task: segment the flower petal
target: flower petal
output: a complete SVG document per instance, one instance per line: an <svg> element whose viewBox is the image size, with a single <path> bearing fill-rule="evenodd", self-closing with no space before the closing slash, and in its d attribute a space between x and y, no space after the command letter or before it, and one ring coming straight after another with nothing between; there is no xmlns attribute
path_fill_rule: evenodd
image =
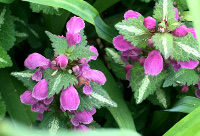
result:
<svg viewBox="0 0 200 136"><path fill-rule="evenodd" d="M104 85L106 81L106 77L105 76L102 72L97 70L91 70L93 69L83 72L82 77L90 81L93 81L98 83Z"/></svg>
<svg viewBox="0 0 200 136"><path fill-rule="evenodd" d="M37 99L40 100L46 99L48 94L48 84L47 86L48 82L48 80L47 82L44 78L43 80L39 81L35 86L33 89L32 96Z"/></svg>
<svg viewBox="0 0 200 136"><path fill-rule="evenodd" d="M36 103L37 103L38 100L33 97L32 96L32 92L28 90L26 91L21 95L20 94L20 99L22 103L30 105L32 105Z"/></svg>
<svg viewBox="0 0 200 136"><path fill-rule="evenodd" d="M90 86L86 85L83 87L83 93L87 95L91 95L93 91L91 86L89 85Z"/></svg>
<svg viewBox="0 0 200 136"><path fill-rule="evenodd" d="M89 49L90 51L96 53L97 55L95 56L90 56L89 59L91 59L96 60L98 56L98 52L98 51L94 46L90 46Z"/></svg>
<svg viewBox="0 0 200 136"><path fill-rule="evenodd" d="M200 90L198 88L196 91L195 89L195 94L197 98L200 98Z"/></svg>
<svg viewBox="0 0 200 136"><path fill-rule="evenodd" d="M75 110L78 108L80 101L78 93L76 89L72 86L70 87L69 87L66 89L62 91L60 98L60 102L64 110L70 110L68 111Z"/></svg>
<svg viewBox="0 0 200 136"><path fill-rule="evenodd" d="M81 35L80 35L77 33L73 33L67 32L66 37L67 41L69 45L70 48L73 44L74 45L80 43L81 39Z"/></svg>
<svg viewBox="0 0 200 136"><path fill-rule="evenodd" d="M38 82L39 81L41 81L43 73L41 69L39 67L32 76L32 80L34 80Z"/></svg>
<svg viewBox="0 0 200 136"><path fill-rule="evenodd" d="M43 113L39 113L37 116L38 120L40 120L40 122L43 118Z"/></svg>
<svg viewBox="0 0 200 136"><path fill-rule="evenodd" d="M130 45L132 44L125 39L122 38L125 36L121 35L117 35L119 36L113 38L113 42L114 46L117 50L124 51L128 50L129 49L133 48L133 45Z"/></svg>
<svg viewBox="0 0 200 136"><path fill-rule="evenodd" d="M52 97L44 99L44 104L47 105L51 104L54 98L53 95Z"/></svg>
<svg viewBox="0 0 200 136"><path fill-rule="evenodd" d="M83 29L85 26L85 24L83 20L79 17L73 16L75 17L73 17L68 21L66 26L67 30L68 31L72 33L79 33L81 29Z"/></svg>
<svg viewBox="0 0 200 136"><path fill-rule="evenodd" d="M132 10L128 10L124 15L124 19L127 20L129 19L127 18L132 18L133 17L137 18L137 16L141 16L142 15L138 12L136 12Z"/></svg>
<svg viewBox="0 0 200 136"><path fill-rule="evenodd" d="M181 86L181 91L183 92L187 92L188 90L188 85L187 84L183 86Z"/></svg>
<svg viewBox="0 0 200 136"><path fill-rule="evenodd" d="M173 7L173 10L175 10L175 15L174 19L177 20L179 19L179 15L178 10L177 8Z"/></svg>
<svg viewBox="0 0 200 136"><path fill-rule="evenodd" d="M37 53L32 53L34 54L30 54L27 58L24 63L25 66L30 69L35 69L37 67L49 65L51 63L49 59L47 59L43 56Z"/></svg>
<svg viewBox="0 0 200 136"><path fill-rule="evenodd" d="M56 58L56 62L57 66L61 67L65 67L68 63L68 60L66 55L62 54Z"/></svg>
<svg viewBox="0 0 200 136"><path fill-rule="evenodd" d="M161 52L156 51L158 50L155 50L151 51L148 55L148 56L145 61L144 64L145 73L148 74L153 75L151 76L157 75L162 71L163 67L163 59L160 53Z"/></svg>
<svg viewBox="0 0 200 136"><path fill-rule="evenodd" d="M193 69L198 66L199 62L197 59L197 61L191 60L188 61L190 62L184 62L180 61L179 63L180 63L181 68L192 69Z"/></svg>
<svg viewBox="0 0 200 136"><path fill-rule="evenodd" d="M188 34L188 30L186 26L184 25L182 25L178 27L173 31L170 33L174 34L172 35L178 37L183 37L187 35Z"/></svg>
<svg viewBox="0 0 200 136"><path fill-rule="evenodd" d="M145 18L143 24L147 29L151 31L155 29L156 25L156 20L153 18L149 16Z"/></svg>

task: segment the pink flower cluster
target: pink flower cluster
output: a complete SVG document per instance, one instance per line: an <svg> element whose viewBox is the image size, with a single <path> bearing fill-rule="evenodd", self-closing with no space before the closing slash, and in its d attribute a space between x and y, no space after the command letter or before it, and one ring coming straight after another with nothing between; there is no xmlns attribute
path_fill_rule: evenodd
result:
<svg viewBox="0 0 200 136"><path fill-rule="evenodd" d="M46 111L51 110L50 106L49 106L52 102L54 97L47 98L48 94L48 80L43 78L43 71L48 68L60 70L70 69L74 72L72 73L78 80L78 84L74 86L70 86L62 90L60 94L60 108L62 112L69 111L70 113L75 115L71 120L72 124L74 125L74 129L88 130L88 128L82 124L89 124L93 120L92 115L97 111L94 107L92 111L76 112L76 111L80 103L79 95L76 89L84 85L83 90L84 95L92 95L92 88L89 82L93 81L102 85L106 83L106 78L104 74L98 70L90 69L88 62L97 59L98 53L97 49L93 46L90 46L89 49L92 52L96 53L96 56L90 56L88 61L84 57L74 62L78 63L75 65L71 65L66 55L64 54L58 56L55 51L54 55L54 59L52 61L37 53L30 54L25 61L24 64L27 68L32 69L38 68L32 76L32 80L38 81L32 91L28 90L23 93L20 97L22 103L26 104L31 105L33 111L38 113L38 119L42 121L43 112ZM68 22L66 26L67 30L66 37L60 36L58 37L64 37L67 41L70 47L73 46L76 48L75 45L81 41L81 37L80 32L85 26L84 22L81 18L73 16Z"/></svg>
<svg viewBox="0 0 200 136"><path fill-rule="evenodd" d="M176 61L170 58L170 57L166 60L164 60L161 54L158 50L155 50L153 46L154 44L152 41L151 37L149 37L148 43L150 51L146 57L147 52L134 46L130 42L125 39L124 40L124 35L119 35L115 37L114 36L113 42L114 46L117 50L122 51L121 54L121 58L123 61L133 63L131 64L127 64L125 67L125 71L127 72L126 77L127 80L129 80L130 74L130 70L133 66L132 64L137 61L138 61L141 66L144 66L145 73L143 74L148 75L156 76L163 70L163 68L166 69L169 65L170 62L174 68L177 72L180 68L185 69L193 69L197 67L199 63L199 61L189 60L189 62ZM182 25L178 27L173 31L169 31L158 27L158 30L156 30L156 20L149 16L145 18L144 19L143 25L153 34L157 32L161 33L166 32L170 33L175 37L182 37L187 36L188 32L192 33L194 38L197 39L196 34L194 28L188 28L184 25ZM128 21L128 18L134 18L138 19L138 16L141 16L141 14L137 12L130 10L124 14L124 19ZM174 7L173 10L175 10L174 20L180 21L180 19L177 8ZM180 88L184 92L188 91L188 87L189 86L185 85ZM199 92L199 98L200 96L200 90Z"/></svg>

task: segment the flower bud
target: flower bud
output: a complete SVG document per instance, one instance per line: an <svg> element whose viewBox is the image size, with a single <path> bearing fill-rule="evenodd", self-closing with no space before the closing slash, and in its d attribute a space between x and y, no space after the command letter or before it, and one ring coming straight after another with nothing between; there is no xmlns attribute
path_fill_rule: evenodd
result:
<svg viewBox="0 0 200 136"><path fill-rule="evenodd" d="M141 16L142 15L138 12L132 11L133 10L128 10L124 15L124 19L127 20L129 19L127 18L132 18L133 17L137 18L137 16Z"/></svg>
<svg viewBox="0 0 200 136"><path fill-rule="evenodd" d="M151 48L154 44L152 38L148 39L148 44Z"/></svg>
<svg viewBox="0 0 200 136"><path fill-rule="evenodd" d="M198 88L196 91L195 89L195 94L197 98L200 98L200 90Z"/></svg>
<svg viewBox="0 0 200 136"><path fill-rule="evenodd" d="M153 18L149 16L150 17L145 18L143 24L147 29L151 31L155 29L156 25L156 20Z"/></svg>
<svg viewBox="0 0 200 136"><path fill-rule="evenodd" d="M187 35L188 34L188 30L186 26L184 25L182 25L180 26L170 33L174 34L172 35L178 37L183 37Z"/></svg>
<svg viewBox="0 0 200 136"><path fill-rule="evenodd" d="M62 54L56 58L56 62L57 66L61 67L65 67L68 63L68 61L67 57L63 54Z"/></svg>
<svg viewBox="0 0 200 136"><path fill-rule="evenodd" d="M145 61L144 64L145 74L149 75L147 74L153 75L151 76L157 75L162 71L163 67L163 59L159 51L155 50L151 51L148 55L148 56Z"/></svg>
<svg viewBox="0 0 200 136"><path fill-rule="evenodd" d="M144 66L144 63L146 59L147 58L143 57L139 59L139 64L142 66Z"/></svg>
<svg viewBox="0 0 200 136"><path fill-rule="evenodd" d="M183 86L181 86L181 91L183 92L187 92L188 91L188 87L187 84Z"/></svg>
<svg viewBox="0 0 200 136"><path fill-rule="evenodd" d="M193 69L198 66L199 62L197 59L197 61L191 60L188 61L190 62L184 62L180 61L179 63L181 67L182 68L189 69Z"/></svg>
<svg viewBox="0 0 200 136"><path fill-rule="evenodd" d="M77 65L73 67L72 68L73 72L77 73L78 71L79 73L80 69L78 65Z"/></svg>
<svg viewBox="0 0 200 136"><path fill-rule="evenodd" d="M128 72L133 66L134 65L128 64L125 66L125 71Z"/></svg>

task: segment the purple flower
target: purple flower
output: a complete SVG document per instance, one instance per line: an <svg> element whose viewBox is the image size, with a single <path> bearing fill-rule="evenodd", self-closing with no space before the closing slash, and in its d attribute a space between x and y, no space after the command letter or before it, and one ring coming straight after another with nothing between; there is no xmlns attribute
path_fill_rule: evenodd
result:
<svg viewBox="0 0 200 136"><path fill-rule="evenodd" d="M60 101L62 107L64 111L69 110L69 111L74 110L76 110L78 108L80 101L79 96L77 90L73 87L75 86L71 86L69 87L66 89L65 89L61 92Z"/></svg>
<svg viewBox="0 0 200 136"><path fill-rule="evenodd" d="M67 30L66 37L68 43L70 47L73 45L78 44L76 43L80 43L81 39L81 35L79 35L81 28L82 30L85 26L84 21L79 17L73 16L75 17L73 17L68 21L66 26Z"/></svg>
<svg viewBox="0 0 200 136"><path fill-rule="evenodd" d="M98 51L94 46L90 46L89 49L90 51L96 53L97 55L95 56L90 56L89 59L92 60L90 59L96 60L98 56L98 52Z"/></svg>
<svg viewBox="0 0 200 136"><path fill-rule="evenodd" d="M43 80L39 81L35 86L33 89L32 96L37 99L39 100L43 100L47 98L48 92L48 84L47 86L48 82L48 80L47 82L44 78Z"/></svg>
<svg viewBox="0 0 200 136"><path fill-rule="evenodd" d="M66 67L68 63L68 60L66 55L62 54L56 58L56 62L57 66L62 67Z"/></svg>
<svg viewBox="0 0 200 136"><path fill-rule="evenodd" d="M148 39L148 44L151 48L154 44L152 38Z"/></svg>
<svg viewBox="0 0 200 136"><path fill-rule="evenodd" d="M188 91L188 87L187 84L185 85L180 87L182 92L187 92Z"/></svg>
<svg viewBox="0 0 200 136"><path fill-rule="evenodd" d="M194 28L188 28L188 32L192 33L193 34L193 38L194 36L197 41L197 36Z"/></svg>
<svg viewBox="0 0 200 136"><path fill-rule="evenodd" d="M159 51L155 50L151 51L148 55L148 56L145 61L144 64L145 74L149 75L147 74L153 75L151 76L157 75L162 71L163 67L163 59Z"/></svg>
<svg viewBox="0 0 200 136"><path fill-rule="evenodd" d="M146 59L147 58L143 57L139 59L139 64L142 66L144 66L144 63Z"/></svg>
<svg viewBox="0 0 200 136"><path fill-rule="evenodd" d="M177 20L179 19L179 15L178 10L177 8L173 7L173 10L175 10L175 14L174 17L175 15L174 19Z"/></svg>
<svg viewBox="0 0 200 136"><path fill-rule="evenodd" d="M200 98L200 90L198 88L196 91L195 89L195 94L197 98Z"/></svg>
<svg viewBox="0 0 200 136"><path fill-rule="evenodd" d="M177 71L181 68L181 66L178 61L175 60L170 58L169 56L168 61L172 63L172 66L176 72Z"/></svg>
<svg viewBox="0 0 200 136"><path fill-rule="evenodd" d="M96 113L96 109L94 107L92 111L88 110L89 111L84 110L84 112L78 111L80 112L74 112L74 114L75 116L71 118L71 121L74 126L78 126L79 124L80 123L87 124L91 123L93 119L92 115Z"/></svg>
<svg viewBox="0 0 200 136"><path fill-rule="evenodd" d="M130 76L131 68L134 66L130 64L127 64L125 67L125 71L127 72L126 75L126 80L130 80Z"/></svg>
<svg viewBox="0 0 200 136"><path fill-rule="evenodd" d="M138 12L132 11L133 10L128 10L124 15L124 19L127 20L129 19L127 18L132 18L133 17L137 18L137 16L141 16L142 15Z"/></svg>
<svg viewBox="0 0 200 136"><path fill-rule="evenodd" d="M25 66L30 69L34 69L38 67L39 67L37 71L32 75L32 79L38 81L40 81L42 78L42 71L46 69L46 68L50 68L51 66L51 61L40 54L36 53L33 53L29 55L26 59L24 63Z"/></svg>
<svg viewBox="0 0 200 136"><path fill-rule="evenodd" d="M188 34L188 30L186 26L184 25L182 25L178 27L173 31L170 33L174 34L172 35L178 37L183 37L187 35Z"/></svg>
<svg viewBox="0 0 200 136"><path fill-rule="evenodd" d="M153 18L149 16L145 18L143 24L147 29L151 31L155 29L156 25L156 20Z"/></svg>
<svg viewBox="0 0 200 136"><path fill-rule="evenodd" d="M181 68L189 69L193 69L198 66L199 62L197 59L197 61L191 60L188 61L190 62L184 62L180 61L179 63L180 63Z"/></svg>
<svg viewBox="0 0 200 136"><path fill-rule="evenodd" d="M81 124L77 126L74 126L73 128L74 130L85 131L89 131L89 128L86 126Z"/></svg>
<svg viewBox="0 0 200 136"><path fill-rule="evenodd" d="M36 99L32 96L32 92L28 90L26 91L21 95L20 94L20 99L22 103L29 105L31 105L35 104L38 100Z"/></svg>
<svg viewBox="0 0 200 136"><path fill-rule="evenodd" d="M117 35L119 36L113 38L113 42L114 46L117 50L124 51L128 50L129 49L133 48L133 45L130 45L132 44L125 39L122 38L125 36L121 35Z"/></svg>

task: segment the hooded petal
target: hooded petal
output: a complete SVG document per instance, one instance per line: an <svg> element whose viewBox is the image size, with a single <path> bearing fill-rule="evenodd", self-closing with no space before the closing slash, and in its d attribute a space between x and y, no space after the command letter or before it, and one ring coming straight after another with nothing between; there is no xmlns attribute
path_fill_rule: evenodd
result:
<svg viewBox="0 0 200 136"><path fill-rule="evenodd" d="M74 126L73 128L74 130L85 131L89 131L89 128L86 126L81 124L77 126Z"/></svg>
<svg viewBox="0 0 200 136"><path fill-rule="evenodd" d="M73 17L68 21L66 26L67 30L68 31L72 33L79 33L81 29L83 29L85 26L84 21L79 17L73 16L75 17Z"/></svg>
<svg viewBox="0 0 200 136"><path fill-rule="evenodd" d="M48 84L47 86L48 82L48 80L47 82L44 78L43 80L39 81L35 86L33 89L32 96L37 99L40 100L46 99L48 94Z"/></svg>
<svg viewBox="0 0 200 136"><path fill-rule="evenodd" d="M132 18L133 17L137 18L137 16L141 16L142 15L138 12L136 12L132 10L128 10L124 15L124 19L127 20L129 19L127 18Z"/></svg>
<svg viewBox="0 0 200 136"><path fill-rule="evenodd" d="M186 26L184 25L182 25L178 27L173 31L170 33L174 34L172 35L178 37L183 37L187 35L188 34L188 30Z"/></svg>
<svg viewBox="0 0 200 136"><path fill-rule="evenodd" d="M90 46L89 48L91 52L93 52L97 54L96 56L90 56L89 59L91 59L96 60L98 56L98 51L94 46Z"/></svg>
<svg viewBox="0 0 200 136"><path fill-rule="evenodd" d="M76 89L72 86L70 87L69 87L66 89L62 91L60 98L60 102L64 110L70 110L68 111L75 110L78 108L80 101L78 93Z"/></svg>
<svg viewBox="0 0 200 136"><path fill-rule="evenodd" d="M34 54L30 54L27 58L24 63L25 66L30 69L35 69L37 67L49 65L51 63L49 59L47 59L43 56L37 53L32 53Z"/></svg>
<svg viewBox="0 0 200 136"><path fill-rule="evenodd" d="M122 38L125 36L121 35L117 35L119 36L113 38L113 42L114 46L117 50L124 51L128 50L129 49L133 48L133 45L130 45L132 44L125 39Z"/></svg>
<svg viewBox="0 0 200 136"><path fill-rule="evenodd" d="M66 55L62 54L56 58L56 62L57 66L61 67L65 67L68 63L68 60Z"/></svg>
<svg viewBox="0 0 200 136"><path fill-rule="evenodd" d="M150 17L146 17L144 20L143 24L147 29L151 31L155 29L156 25L156 20L153 18L149 16Z"/></svg>
<svg viewBox="0 0 200 136"><path fill-rule="evenodd" d="M77 33L73 33L67 32L66 37L67 41L69 45L70 48L73 44L74 45L80 43L81 39L81 35L80 35Z"/></svg>
<svg viewBox="0 0 200 136"><path fill-rule="evenodd" d="M37 103L38 100L33 97L32 96L32 92L28 90L26 91L21 95L20 94L20 99L22 103L30 105L32 105L36 103Z"/></svg>
<svg viewBox="0 0 200 136"><path fill-rule="evenodd" d="M180 61L179 63L180 63L181 68L192 69L193 69L198 66L199 62L197 59L197 61L191 60L188 61L190 62L184 62Z"/></svg>
<svg viewBox="0 0 200 136"><path fill-rule="evenodd" d="M148 74L153 75L151 76L157 75L162 71L163 67L163 59L160 53L161 52L156 51L158 50L155 50L151 51L148 55L148 56L145 61L144 64L145 73Z"/></svg>
<svg viewBox="0 0 200 136"><path fill-rule="evenodd" d="M86 85L83 87L83 93L87 95L91 95L93 90L92 91L92 87L89 85L90 86Z"/></svg>
<svg viewBox="0 0 200 136"><path fill-rule="evenodd" d="M90 81L93 81L98 83L104 85L106 81L106 77L105 76L102 72L97 70L91 70L93 69L86 71L82 73L82 77Z"/></svg>

